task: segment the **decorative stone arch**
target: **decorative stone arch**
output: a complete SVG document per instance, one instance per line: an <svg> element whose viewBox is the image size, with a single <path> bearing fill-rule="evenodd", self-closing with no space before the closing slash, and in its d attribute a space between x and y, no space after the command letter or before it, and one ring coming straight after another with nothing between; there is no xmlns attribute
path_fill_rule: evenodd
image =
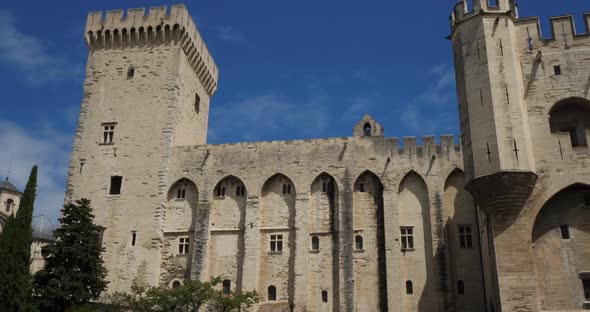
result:
<svg viewBox="0 0 590 312"><path fill-rule="evenodd" d="M362 265L354 264L355 298L360 298L355 303L355 310L362 311L387 311L388 303L387 270L384 215L383 184L378 175L369 170L365 170L356 178L353 188L353 226L355 241L350 243L356 245L358 235L362 235L363 250L355 250L354 257L356 263L366 262Z"/></svg>
<svg viewBox="0 0 590 312"><path fill-rule="evenodd" d="M191 180L185 177L183 177L175 181L168 189L167 193L164 218L165 220L164 231L188 231L194 228L194 224L193 224L199 197L198 189L195 183Z"/></svg>
<svg viewBox="0 0 590 312"><path fill-rule="evenodd" d="M218 276L223 276L223 281L229 280L232 289L241 290L242 284L243 269L245 250L244 234L246 218L247 190L244 182L239 178L233 175L228 175L219 180L219 181L212 190L213 194L210 204L211 210L209 214L209 231L210 239L208 248L209 264L209 273L211 278Z"/></svg>
<svg viewBox="0 0 590 312"><path fill-rule="evenodd" d="M195 183L191 180L185 177L184 177L177 180L173 183L171 185L168 189L167 195L167 199L168 201L179 198L177 190L180 189L185 189L185 198L189 196L188 195L186 191L188 187L192 191L191 195L199 197L198 196L198 189Z"/></svg>
<svg viewBox="0 0 590 312"><path fill-rule="evenodd" d="M294 304L295 296L295 259L296 243L298 234L295 228L297 191L293 182L289 177L281 173L275 173L262 184L261 190L259 216L260 228L260 260L258 265L259 287L258 292L263 293L267 291L266 285L274 285L280 291L279 296L280 300L285 300L290 304ZM271 244L272 240L281 241L282 250L272 250ZM268 252L279 252L283 255L279 259ZM268 272L274 272L271 276ZM307 235L305 232L300 235Z"/></svg>
<svg viewBox="0 0 590 312"><path fill-rule="evenodd" d="M184 284L184 280L179 278L174 278L170 280L168 284L168 288L173 289L179 287L177 286L182 286Z"/></svg>
<svg viewBox="0 0 590 312"><path fill-rule="evenodd" d="M309 237L308 241L310 254L307 259L308 276L307 277L307 290L309 298L315 298L327 288L333 290L339 287L340 261L339 206L339 189L335 178L327 172L321 172L313 181L310 186L309 206L308 211L307 221L309 232ZM329 309L325 304L328 300L329 293L326 292L321 303L317 300L310 300L308 309L311 311L319 311ZM331 302L340 302L339 291L332 291L330 295L332 296ZM317 272L324 272L327 274L317 274Z"/></svg>
<svg viewBox="0 0 590 312"><path fill-rule="evenodd" d="M552 105L548 112L550 133L554 134L561 133L568 133L569 135L572 147L582 146L587 147L588 145L586 134L587 129L590 129L590 100L579 97L568 97L559 101Z"/></svg>
<svg viewBox="0 0 590 312"><path fill-rule="evenodd" d="M469 285L469 296L459 296L454 299L457 305L468 311L476 311L481 307L485 306L486 302L484 294L484 282L481 274L482 270L482 263L464 255L467 252L479 250L481 245L480 237L485 240L488 232L479 234L478 217L473 199L465 187L465 173L459 168L455 168L447 177L444 184L444 190L442 196L442 215L436 217L445 221L444 226L439 234L448 239L445 250L437 250L437 256L444 256L443 252L447 252L449 261L447 267L449 274L449 293L454 294L462 294L462 283Z"/></svg>
<svg viewBox="0 0 590 312"><path fill-rule="evenodd" d="M585 250L590 243L590 215L587 210L590 205L590 185L583 183L574 183L553 194L542 206L535 216L531 232L532 252L537 288L540 297L544 298L541 309L546 310L575 310L580 308L580 303L585 301L581 278L584 277L581 273L590 271L590 261Z"/></svg>
<svg viewBox="0 0 590 312"><path fill-rule="evenodd" d="M590 100L587 95L580 91L570 90L572 91L567 91L551 96L550 95L548 99L546 99L545 103L549 103L543 108L543 114L548 117L550 114L550 112L555 104L563 101L569 99L574 98Z"/></svg>
<svg viewBox="0 0 590 312"><path fill-rule="evenodd" d="M401 277L402 280L411 280L413 284L413 291L421 296L404 297L403 304L404 309L418 306L422 310L427 311L436 310L428 298L436 293L435 282L428 279L436 276L434 264L431 260L433 255L430 204L429 190L426 182L423 177L414 170L409 170L400 181L397 192L397 217L399 224L398 235L404 234L409 238L410 230L413 241L412 247L407 237L405 245L402 237L399 247L407 256L400 259L400 266L406 268ZM411 276L408 272L414 272Z"/></svg>
<svg viewBox="0 0 590 312"><path fill-rule="evenodd" d="M333 232L337 231L337 226L334 222L337 218L338 208L338 186L336 181L333 176L325 172L322 172L315 178L310 186L310 207L308 212L309 218L308 226L311 233L318 232Z"/></svg>

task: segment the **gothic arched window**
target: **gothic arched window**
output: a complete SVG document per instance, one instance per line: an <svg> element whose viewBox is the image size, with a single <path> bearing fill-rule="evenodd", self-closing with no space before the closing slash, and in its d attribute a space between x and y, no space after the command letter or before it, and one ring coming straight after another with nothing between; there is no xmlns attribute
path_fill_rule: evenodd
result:
<svg viewBox="0 0 590 312"><path fill-rule="evenodd" d="M371 136L372 134L372 129L370 123L369 124L368 122L364 124L363 128L363 132L364 136Z"/></svg>

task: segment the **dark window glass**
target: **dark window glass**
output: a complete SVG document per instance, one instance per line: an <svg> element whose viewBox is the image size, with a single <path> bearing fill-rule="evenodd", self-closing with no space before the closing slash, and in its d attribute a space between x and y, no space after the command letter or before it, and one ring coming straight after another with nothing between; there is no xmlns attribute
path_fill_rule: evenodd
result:
<svg viewBox="0 0 590 312"><path fill-rule="evenodd" d="M401 236L401 248L404 249L412 249L414 248L413 239L413 228L411 227L402 227L400 228Z"/></svg>
<svg viewBox="0 0 590 312"><path fill-rule="evenodd" d="M121 193L122 177L120 176L111 176L110 180L110 184L109 195L118 195Z"/></svg>
<svg viewBox="0 0 590 312"><path fill-rule="evenodd" d="M355 249L358 250L363 250L363 239L361 235L357 235L355 238Z"/></svg>
<svg viewBox="0 0 590 312"><path fill-rule="evenodd" d="M408 281L410 280L406 281L406 293L409 294L413 294L413 286L412 281Z"/></svg>
<svg viewBox="0 0 590 312"><path fill-rule="evenodd" d="M556 76L559 75L561 75L561 68L558 64L557 66L554 66L554 72Z"/></svg>
<svg viewBox="0 0 590 312"><path fill-rule="evenodd" d="M268 301L276 301L276 287L271 285L271 286L268 287Z"/></svg>
<svg viewBox="0 0 590 312"><path fill-rule="evenodd" d="M312 250L316 251L319 250L319 238L317 236L313 236L315 237L312 237Z"/></svg>
<svg viewBox="0 0 590 312"><path fill-rule="evenodd" d="M569 225L561 225L560 228L561 235L562 239L570 239Z"/></svg>
<svg viewBox="0 0 590 312"><path fill-rule="evenodd" d="M226 279L227 280L223 280L222 284L223 288L223 293L225 294L229 294L231 290L231 281Z"/></svg>
<svg viewBox="0 0 590 312"><path fill-rule="evenodd" d="M10 212L11 209L14 204L14 201L12 199L8 199L6 202L6 207L5 211L8 212Z"/></svg>
<svg viewBox="0 0 590 312"><path fill-rule="evenodd" d="M459 231L460 247L463 248L472 248L473 246L472 230L471 225L461 225L463 226L459 226Z"/></svg>
<svg viewBox="0 0 590 312"><path fill-rule="evenodd" d="M363 127L363 132L364 136L370 136L372 135L372 131L371 126L369 123L365 123L365 125Z"/></svg>
<svg viewBox="0 0 590 312"><path fill-rule="evenodd" d="M583 284L585 299L586 301L590 301L590 279L585 279L581 281L583 282Z"/></svg>
<svg viewBox="0 0 590 312"><path fill-rule="evenodd" d="M135 70L133 66L131 66L128 68L127 77L128 78L133 78L134 76L134 74Z"/></svg>
<svg viewBox="0 0 590 312"><path fill-rule="evenodd" d="M136 244L136 231L132 231L131 244L131 246L135 246Z"/></svg>
<svg viewBox="0 0 590 312"><path fill-rule="evenodd" d="M322 293L322 302L326 303L327 301L328 303L328 292L325 290L323 290Z"/></svg>
<svg viewBox="0 0 590 312"><path fill-rule="evenodd" d="M464 286L464 282L461 280L460 280L457 282L457 286L458 294L464 294L465 291Z"/></svg>

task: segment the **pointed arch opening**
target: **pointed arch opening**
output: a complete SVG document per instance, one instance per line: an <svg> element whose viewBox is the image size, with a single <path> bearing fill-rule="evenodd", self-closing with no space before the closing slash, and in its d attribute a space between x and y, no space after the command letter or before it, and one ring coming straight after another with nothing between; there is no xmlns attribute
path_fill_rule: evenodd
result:
<svg viewBox="0 0 590 312"><path fill-rule="evenodd" d="M386 253L384 218L384 206L383 195L384 187L379 177L372 172L367 170L360 175L356 180L353 187L353 225L356 236L355 241L355 247L358 247L358 237L361 236L363 250L356 249L354 255L355 259L370 261L363 265L355 264L354 271L355 278L360 281L355 283L355 291L361 299L357 302L357 309L361 310L368 307L372 310L379 311L387 311L387 292ZM377 254L377 261L369 260L370 254ZM365 294L371 292L373 296L360 295L361 293Z"/></svg>
<svg viewBox="0 0 590 312"><path fill-rule="evenodd" d="M532 230L533 256L539 294L544 300L544 310L572 310L579 309L580 300L585 300L583 296L586 284L590 282L590 274L584 274L590 271L590 258L587 251L590 244L590 184L576 183L561 190L551 197L538 212Z"/></svg>
<svg viewBox="0 0 590 312"><path fill-rule="evenodd" d="M246 187L243 181L235 176L231 175L223 178L217 183L213 190L214 194L212 197L211 209L209 215L210 242L209 247L209 267L210 277L221 276L226 276L230 278L225 281L235 281L235 290L240 292L242 283L244 256L245 252L244 231L245 227L247 199L246 195Z"/></svg>
<svg viewBox="0 0 590 312"><path fill-rule="evenodd" d="M294 304L295 289L294 288L295 274L296 234L295 227L297 191L292 180L283 174L277 173L266 180L262 187L259 213L260 227L260 249L259 274L260 278L259 285L273 285L282 291L286 290L285 298L289 304ZM261 272L276 272L270 276ZM261 293L265 289L259 289Z"/></svg>
<svg viewBox="0 0 590 312"><path fill-rule="evenodd" d="M312 254L308 259L308 281L309 285L308 290L310 298L317 296L318 292L327 287L334 290L331 294L332 298L332 302L339 302L339 288L332 285L339 285L340 265L339 261L340 245L338 233L339 207L339 189L335 178L326 172L322 172L313 181L310 187L310 204L308 212L308 228L312 237L311 244L311 252L317 252L321 249L321 254L328 254L332 257L330 262L325 256L316 256ZM326 309L316 301L313 301L309 309L314 311ZM317 274L318 271L325 272L331 272L332 279L327 279L323 276Z"/></svg>
<svg viewBox="0 0 590 312"><path fill-rule="evenodd" d="M435 310L435 308L426 303L424 299L434 294L435 290L428 278L434 276L435 273L432 261L429 261L433 254L432 245L432 235L430 221L429 191L425 180L416 172L411 170L401 179L398 190L397 199L397 211L399 226L398 232L401 238L400 247L405 256L401 258L400 265L406 269L401 278L412 282L412 292L421 296L408 298L407 304L414 305L418 305L425 310ZM413 244L410 249L403 248L409 246L411 240ZM405 239L406 245L402 244ZM408 272L412 272L411 277Z"/></svg>

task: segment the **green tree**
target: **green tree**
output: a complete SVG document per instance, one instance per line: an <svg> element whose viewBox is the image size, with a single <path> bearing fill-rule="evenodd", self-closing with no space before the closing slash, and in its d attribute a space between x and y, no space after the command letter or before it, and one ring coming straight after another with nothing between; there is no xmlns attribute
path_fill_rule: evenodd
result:
<svg viewBox="0 0 590 312"><path fill-rule="evenodd" d="M241 311L242 308L248 308L250 307L259 301L259 297L256 291L249 291L247 292L231 292L228 294L223 294L222 292L218 292L212 303L213 310L219 312L234 312Z"/></svg>
<svg viewBox="0 0 590 312"><path fill-rule="evenodd" d="M100 256L103 250L100 240L104 227L93 224L93 217L89 199L82 199L72 203L65 204L62 210L62 215L60 219L60 227L54 231L55 243L44 247L42 253L45 259L45 268L36 274L34 280L34 295L40 310L50 312L54 311L61 312L75 306L83 305L91 300L97 300L102 292L106 289L106 270Z"/></svg>
<svg viewBox="0 0 590 312"><path fill-rule="evenodd" d="M215 278L208 282L201 282L197 280L186 280L184 284L177 288L153 287L148 289L138 288L134 288L134 295L130 305L133 311L181 311L196 312L204 305L217 297L219 291L214 287L221 282L220 278Z"/></svg>
<svg viewBox="0 0 590 312"><path fill-rule="evenodd" d="M8 218L3 231L0 235L0 306L3 311L11 312L14 311L27 311L31 309L31 276L29 271L30 261L30 252L32 241L32 233L31 224L36 194L37 178L37 166L33 166L25 190L18 209L16 215L12 215Z"/></svg>

